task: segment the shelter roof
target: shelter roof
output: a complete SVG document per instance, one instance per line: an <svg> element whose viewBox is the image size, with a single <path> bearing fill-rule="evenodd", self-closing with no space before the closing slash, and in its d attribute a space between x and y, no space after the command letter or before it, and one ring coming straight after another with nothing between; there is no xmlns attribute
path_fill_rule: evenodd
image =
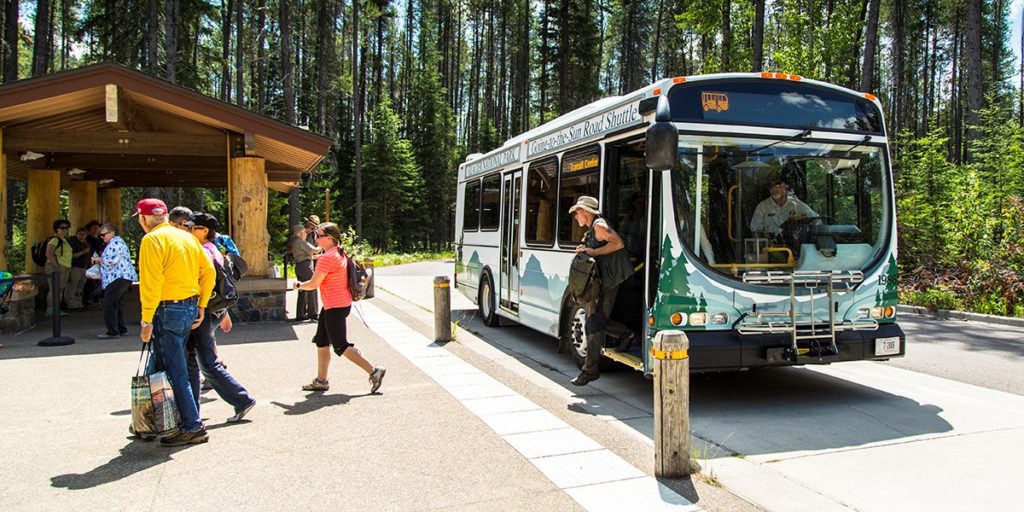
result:
<svg viewBox="0 0 1024 512"><path fill-rule="evenodd" d="M30 168L73 171L70 179L111 180L110 186L224 187L227 183L227 164L229 157L250 156L263 157L271 188L286 190L297 184L302 173L312 171L330 148L332 140L115 63L103 63L0 85L0 127L2 131L2 151L7 158L10 178L25 179Z"/></svg>

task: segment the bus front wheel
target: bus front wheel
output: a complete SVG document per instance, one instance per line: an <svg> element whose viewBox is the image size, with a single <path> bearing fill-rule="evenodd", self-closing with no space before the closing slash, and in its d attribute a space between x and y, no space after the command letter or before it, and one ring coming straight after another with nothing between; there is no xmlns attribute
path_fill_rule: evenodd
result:
<svg viewBox="0 0 1024 512"><path fill-rule="evenodd" d="M567 347L578 367L582 368L585 362L588 350L586 336L586 326L587 314L584 306L579 304L570 304L568 311L570 314L566 326ZM601 371L607 371L616 367L615 362L602 356L598 362L598 369Z"/></svg>
<svg viewBox="0 0 1024 512"><path fill-rule="evenodd" d="M480 318L486 326L494 327L498 325L499 321L495 308L494 288L489 272L481 280L479 289L478 306Z"/></svg>

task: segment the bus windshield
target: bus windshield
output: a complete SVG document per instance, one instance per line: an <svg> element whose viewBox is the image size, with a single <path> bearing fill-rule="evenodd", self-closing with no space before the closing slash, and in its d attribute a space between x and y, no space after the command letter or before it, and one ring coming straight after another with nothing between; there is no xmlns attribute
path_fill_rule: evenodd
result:
<svg viewBox="0 0 1024 512"><path fill-rule="evenodd" d="M671 176L675 214L680 236L690 252L715 271L739 279L748 271L780 271L865 270L886 247L887 239L889 185L886 181L884 150L881 146L754 138L681 136L676 167Z"/></svg>

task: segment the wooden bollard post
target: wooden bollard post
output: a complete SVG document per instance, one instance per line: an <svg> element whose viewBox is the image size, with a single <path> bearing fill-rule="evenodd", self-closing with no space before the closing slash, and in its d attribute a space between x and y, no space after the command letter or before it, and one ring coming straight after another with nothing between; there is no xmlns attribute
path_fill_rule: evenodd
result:
<svg viewBox="0 0 1024 512"><path fill-rule="evenodd" d="M366 290L364 298L374 298L374 273L375 275L374 266L374 260L371 258L366 258L364 261L364 267L367 273L367 281Z"/></svg>
<svg viewBox="0 0 1024 512"><path fill-rule="evenodd" d="M650 350L654 373L654 433L655 455L655 476L671 478L688 476L691 472L689 402L689 380L688 339L683 331L659 331L656 335Z"/></svg>
<svg viewBox="0 0 1024 512"><path fill-rule="evenodd" d="M438 276L434 278L434 322L435 342L445 342L450 341L452 337L451 326L451 309L449 279L447 276Z"/></svg>

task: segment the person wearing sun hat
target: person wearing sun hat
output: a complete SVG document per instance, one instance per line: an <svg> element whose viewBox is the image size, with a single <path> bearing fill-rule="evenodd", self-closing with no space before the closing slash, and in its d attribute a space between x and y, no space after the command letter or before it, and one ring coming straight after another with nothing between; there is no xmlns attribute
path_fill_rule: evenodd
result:
<svg viewBox="0 0 1024 512"><path fill-rule="evenodd" d="M307 227L301 224L296 224L292 229L292 237L289 243L289 247L295 264L296 279L300 281L307 281L313 277L314 269L314 261L321 249L309 243ZM318 296L316 291L310 291L298 290L297 295L296 311L294 321L302 322L310 319L317 320L319 312Z"/></svg>
<svg viewBox="0 0 1024 512"><path fill-rule="evenodd" d="M189 380L185 354L185 344L192 330L200 326L204 319L204 312L214 287L216 276L213 265L198 240L188 232L173 227L168 221L168 208L161 199L148 198L137 201L135 217L146 235L141 240L139 251L139 289L142 319L140 337L143 343L154 343L148 372L166 371L171 382L182 421L179 433L161 440L164 446L177 446L207 442L208 437L194 401L189 399L193 394Z"/></svg>
<svg viewBox="0 0 1024 512"><path fill-rule="evenodd" d="M590 196L581 196L569 211L579 225L587 229L582 242L576 249L576 254L583 253L595 259L601 279L600 293L596 299L584 305L587 317L585 330L587 351L581 373L570 382L574 385L582 386L601 377L598 366L607 333L611 334L621 341L616 350L627 351L636 337L625 325L610 319L614 306L619 285L631 276L633 269L622 239L601 215L598 199Z"/></svg>

